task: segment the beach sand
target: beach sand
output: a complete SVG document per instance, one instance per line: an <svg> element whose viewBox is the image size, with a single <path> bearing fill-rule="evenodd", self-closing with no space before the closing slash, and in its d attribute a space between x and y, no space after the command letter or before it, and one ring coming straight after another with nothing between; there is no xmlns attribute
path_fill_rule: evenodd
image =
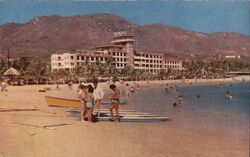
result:
<svg viewBox="0 0 250 157"><path fill-rule="evenodd" d="M79 156L94 157L98 156L107 157L196 157L249 157L249 143L248 139L240 139L229 137L220 132L220 134L186 130L176 127L171 127L170 123L175 123L175 121L170 121L162 123L131 123L105 122L91 123L73 120L72 118L66 116L66 110L62 108L58 108L48 107L43 96L48 95L66 97L76 97L76 84L73 89L69 89L66 85L60 85L61 90L55 89L56 85L33 85L16 87L9 86L7 92L0 92L0 108L12 108L41 109L38 111L26 111L0 112L0 156L9 157L74 157ZM42 125L67 124L69 125L57 126L43 129ZM52 88L45 92L38 92L38 90L46 87ZM150 84L165 84L166 82L158 83L162 81L154 82L151 81ZM106 84L102 84L105 91L109 91ZM143 83L144 87L148 83Z"/></svg>

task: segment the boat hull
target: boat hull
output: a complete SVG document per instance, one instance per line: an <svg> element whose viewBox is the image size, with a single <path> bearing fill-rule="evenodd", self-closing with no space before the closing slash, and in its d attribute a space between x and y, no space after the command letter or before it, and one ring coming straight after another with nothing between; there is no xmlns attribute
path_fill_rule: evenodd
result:
<svg viewBox="0 0 250 157"><path fill-rule="evenodd" d="M55 107L73 108L79 108L81 107L81 103L80 99L70 99L62 98L47 96L45 96L45 99L48 105L48 106ZM103 101L102 100L101 105L111 105L111 102L109 101ZM122 101L118 104L123 105L127 104L126 103L125 101Z"/></svg>
<svg viewBox="0 0 250 157"><path fill-rule="evenodd" d="M79 99L70 99L60 98L48 96L45 96L45 99L48 105L48 106L55 107L64 107L68 108L66 107L75 108L79 108L81 107L81 103Z"/></svg>

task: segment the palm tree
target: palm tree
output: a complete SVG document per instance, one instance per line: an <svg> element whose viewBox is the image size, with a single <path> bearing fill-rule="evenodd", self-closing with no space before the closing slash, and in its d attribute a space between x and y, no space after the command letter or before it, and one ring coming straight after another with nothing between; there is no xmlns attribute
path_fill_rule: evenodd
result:
<svg viewBox="0 0 250 157"><path fill-rule="evenodd" d="M160 73L159 71L158 76L161 80L163 80L165 75L166 75L166 71L164 69L160 69Z"/></svg>
<svg viewBox="0 0 250 157"><path fill-rule="evenodd" d="M3 59L1 59L0 64L0 76L2 74L8 69L7 64Z"/></svg>
<svg viewBox="0 0 250 157"><path fill-rule="evenodd" d="M48 71L46 63L42 61L32 61L28 67L27 66L27 71L29 72L36 77L43 76L48 73Z"/></svg>
<svg viewBox="0 0 250 157"><path fill-rule="evenodd" d="M20 72L25 71L26 71L27 68L30 63L27 59L26 57L22 57L19 59L18 60L19 71L22 71Z"/></svg>

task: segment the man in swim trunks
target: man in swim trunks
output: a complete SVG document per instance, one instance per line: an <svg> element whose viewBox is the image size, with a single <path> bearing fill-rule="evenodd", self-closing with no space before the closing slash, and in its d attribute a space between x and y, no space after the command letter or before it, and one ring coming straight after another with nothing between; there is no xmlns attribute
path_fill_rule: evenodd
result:
<svg viewBox="0 0 250 157"><path fill-rule="evenodd" d="M114 120L113 113L113 109L115 109L116 114L116 118L119 122L120 121L119 114L119 105L120 99L119 101L120 97L120 92L116 87L116 85L112 84L111 83L110 88L113 92L113 93L110 98L111 102L110 112L111 114L111 118L112 122Z"/></svg>

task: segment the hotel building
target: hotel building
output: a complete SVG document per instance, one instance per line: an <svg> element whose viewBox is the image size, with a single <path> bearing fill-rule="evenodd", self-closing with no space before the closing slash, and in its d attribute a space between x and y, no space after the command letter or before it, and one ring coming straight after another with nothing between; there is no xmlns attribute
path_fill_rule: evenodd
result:
<svg viewBox="0 0 250 157"><path fill-rule="evenodd" d="M70 52L61 52L63 53L58 52L51 55L51 70L56 71L61 69L68 70L73 72L76 67L83 65L87 62L90 63L94 63L98 61L101 63L105 63L106 61L111 59L113 63L117 69L122 69L126 66L129 66L135 69L137 69L147 73L156 74L160 72L160 70L174 69L175 70L182 70L182 61L176 57L171 57L166 54L157 52L151 53L136 51L135 48L135 40L134 36L129 34L126 32L114 32L114 39L109 46L107 45L96 47L91 50L77 50Z"/></svg>

